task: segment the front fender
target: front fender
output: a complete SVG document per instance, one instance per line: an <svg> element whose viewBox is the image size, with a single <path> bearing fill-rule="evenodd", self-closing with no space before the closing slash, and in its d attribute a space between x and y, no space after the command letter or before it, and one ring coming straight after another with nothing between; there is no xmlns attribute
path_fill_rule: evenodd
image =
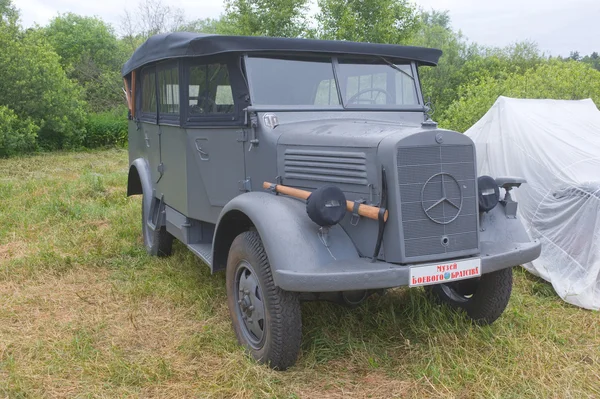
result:
<svg viewBox="0 0 600 399"><path fill-rule="evenodd" d="M307 215L304 202L288 197L262 192L249 192L236 197L223 208L215 230L213 250L213 270L223 268L226 263L227 256L233 236L248 230L245 226L236 231L235 222L245 224L240 217L244 215L248 227L253 226L260 236L270 263L275 284L285 290L291 288L280 282L277 271L301 273L317 270L336 261L357 260L359 255L354 245L342 227L338 225L331 227L325 238L318 227ZM226 233L232 230L237 234Z"/></svg>
<svg viewBox="0 0 600 399"><path fill-rule="evenodd" d="M482 259L485 259L486 264L485 273L491 272L505 268L523 264L534 260L539 257L541 250L541 243L537 240L531 240L524 226L520 220L507 214L502 204L498 204L494 209L487 213L480 214L480 248Z"/></svg>

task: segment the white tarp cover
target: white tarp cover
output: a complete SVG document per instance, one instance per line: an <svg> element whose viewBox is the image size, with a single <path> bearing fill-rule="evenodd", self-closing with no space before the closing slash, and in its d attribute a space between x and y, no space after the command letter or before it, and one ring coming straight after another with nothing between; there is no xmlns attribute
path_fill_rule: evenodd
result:
<svg viewBox="0 0 600 399"><path fill-rule="evenodd" d="M550 282L560 297L571 304L590 309L600 310L600 112L591 99L577 101L555 100L531 100L500 97L488 112L465 133L476 143L479 175L524 177L528 182L510 193L518 203L518 214L532 239L539 239L543 246L540 258L523 266L533 273Z"/></svg>

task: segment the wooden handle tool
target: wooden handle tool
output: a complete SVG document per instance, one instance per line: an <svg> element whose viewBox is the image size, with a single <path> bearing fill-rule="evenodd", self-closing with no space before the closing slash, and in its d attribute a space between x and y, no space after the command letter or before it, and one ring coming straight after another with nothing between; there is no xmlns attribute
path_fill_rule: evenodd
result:
<svg viewBox="0 0 600 399"><path fill-rule="evenodd" d="M292 187L281 185L277 185L267 182L263 182L263 189L270 189L273 187L276 192L293 197L305 200L310 196L311 192L294 188ZM378 220L379 214L381 208L364 204L360 204L358 208L358 215L366 217L374 220ZM347 211L352 212L354 211L354 202L347 200L346 203L346 207ZM384 217L384 221L387 221L388 217L388 211L385 209Z"/></svg>

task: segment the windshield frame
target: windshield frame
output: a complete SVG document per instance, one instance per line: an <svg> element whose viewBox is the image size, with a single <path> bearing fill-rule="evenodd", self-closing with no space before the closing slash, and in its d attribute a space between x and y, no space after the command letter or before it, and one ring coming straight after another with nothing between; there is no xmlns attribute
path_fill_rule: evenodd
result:
<svg viewBox="0 0 600 399"><path fill-rule="evenodd" d="M359 57L350 55L341 57L333 54L308 54L309 57L322 57L330 60L333 70L333 75L340 100L340 104L332 105L293 105L271 104L252 104L252 98L255 98L254 82L248 68L248 58L292 59L296 58L300 59L308 55L297 53L290 54L254 53L246 53L243 55L244 67L244 72L248 85L251 104L251 108L258 111L304 111L374 111L379 112L383 111L392 112L424 112L425 109L418 70L416 62L412 60L403 60L402 65L410 65L415 87L417 104L405 105L397 105L393 104L387 105L378 104L365 106L361 104L347 106L340 84L339 75L339 59L352 58L369 58L378 59L382 65L387 65L390 69L396 69L389 64L398 65L389 59L376 56L361 56Z"/></svg>

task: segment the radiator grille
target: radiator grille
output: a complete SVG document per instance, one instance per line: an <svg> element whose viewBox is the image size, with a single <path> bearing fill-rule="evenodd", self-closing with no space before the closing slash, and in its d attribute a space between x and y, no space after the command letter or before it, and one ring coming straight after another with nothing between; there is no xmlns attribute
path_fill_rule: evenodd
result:
<svg viewBox="0 0 600 399"><path fill-rule="evenodd" d="M397 158L400 198L405 255L407 258L428 257L435 255L447 255L478 249L476 180L474 162L474 150L472 145L437 145L420 147L402 147L398 149ZM445 246L442 241L443 236L449 238ZM444 197L443 190L448 201L438 202Z"/></svg>
<svg viewBox="0 0 600 399"><path fill-rule="evenodd" d="M284 165L284 178L313 181L362 185L366 186L368 183L367 175L366 156L364 152L347 152L293 149L287 149L285 152Z"/></svg>

